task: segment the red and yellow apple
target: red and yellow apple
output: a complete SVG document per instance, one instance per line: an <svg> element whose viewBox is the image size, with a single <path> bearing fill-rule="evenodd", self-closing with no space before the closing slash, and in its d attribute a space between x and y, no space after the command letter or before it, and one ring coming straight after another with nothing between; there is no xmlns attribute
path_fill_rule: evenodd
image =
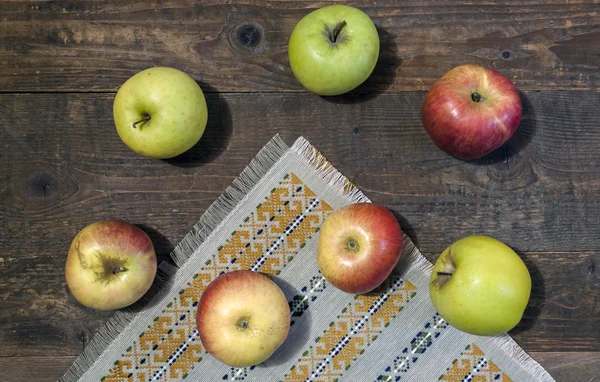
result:
<svg viewBox="0 0 600 382"><path fill-rule="evenodd" d="M321 227L317 250L317 263L323 275L332 285L345 292L359 294L366 293L376 288L389 276L399 259L402 251L403 235L400 225L391 211L384 207L373 203L355 203L335 211L328 216Z"/></svg>
<svg viewBox="0 0 600 382"><path fill-rule="evenodd" d="M118 220L106 220L93 223L80 230L72 242L67 257L65 272L66 280L69 288L74 297L82 304L93 309L102 310L120 309L134 303L148 291L153 282L157 269L157 259L152 241L144 231L132 224Z"/></svg>
<svg viewBox="0 0 600 382"><path fill-rule="evenodd" d="M218 360L232 367L247 367L261 363L270 357L283 343L289 332L291 316L289 305L283 292L271 279L259 273L248 270L240 270L222 274L211 282L202 293L198 306L196 318L199 335L205 349Z"/></svg>
<svg viewBox="0 0 600 382"><path fill-rule="evenodd" d="M482 157L503 145L514 133L519 125L522 115L522 104L517 90L512 82L502 74L492 69L474 65L461 65L449 71L434 84L427 94L422 107L422 122L429 136L440 149L454 156L465 159L474 159Z"/></svg>

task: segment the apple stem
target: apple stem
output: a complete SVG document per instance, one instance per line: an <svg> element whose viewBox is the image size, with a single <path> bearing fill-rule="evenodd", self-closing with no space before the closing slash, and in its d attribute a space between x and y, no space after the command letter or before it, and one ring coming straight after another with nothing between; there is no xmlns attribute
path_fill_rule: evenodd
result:
<svg viewBox="0 0 600 382"><path fill-rule="evenodd" d="M446 272L437 272L438 276L452 276L453 274L454 273Z"/></svg>
<svg viewBox="0 0 600 382"><path fill-rule="evenodd" d="M135 122L133 122L132 127L135 128L137 127L137 124L142 123L144 123L150 120L151 118L150 114L149 114L145 112L142 114L144 115L142 119Z"/></svg>
<svg viewBox="0 0 600 382"><path fill-rule="evenodd" d="M330 37L331 42L335 43L337 40L339 34L344 26L346 26L346 21L344 20L336 25L332 32L331 32L329 37Z"/></svg>
<svg viewBox="0 0 600 382"><path fill-rule="evenodd" d="M115 275L124 271L126 269L122 267L116 267L112 269L113 276L114 275Z"/></svg>
<svg viewBox="0 0 600 382"><path fill-rule="evenodd" d="M481 95L477 92L473 92L471 95L472 101L477 103L480 102L481 98Z"/></svg>

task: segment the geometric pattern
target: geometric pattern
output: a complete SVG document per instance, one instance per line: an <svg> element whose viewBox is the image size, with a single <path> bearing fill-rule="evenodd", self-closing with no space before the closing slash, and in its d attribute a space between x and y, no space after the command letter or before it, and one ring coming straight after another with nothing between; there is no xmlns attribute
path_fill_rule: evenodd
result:
<svg viewBox="0 0 600 382"><path fill-rule="evenodd" d="M301 289L302 294L295 295L289 303L292 318L291 325L294 325L296 319L301 316L308 309L309 303L314 301L317 299L317 295L325 290L327 283L326 279L319 272L319 276L313 276L310 280L308 284Z"/></svg>
<svg viewBox="0 0 600 382"><path fill-rule="evenodd" d="M457 382L512 382L512 379L502 372L498 366L486 358L484 353L476 344L466 345L465 351L461 353L459 358L454 360L451 365L447 370L439 379L440 381Z"/></svg>
<svg viewBox="0 0 600 382"><path fill-rule="evenodd" d="M298 381L336 381L366 349L390 323L416 293L416 287L408 281L395 276L389 278L383 286L381 293L370 293L362 295L356 295L353 302L349 303L323 333L323 334L315 339L315 344L306 349L300 358L283 380L287 382Z"/></svg>
<svg viewBox="0 0 600 382"><path fill-rule="evenodd" d="M394 358L391 365L386 368L384 374L378 376L377 381L389 382L392 381L396 382L401 380L401 376L409 370L412 364L416 363L421 355L431 346L434 340L438 338L443 330L449 327L446 321L436 312L431 321L426 323L423 330L417 333L410 342L410 344L402 350L401 354Z"/></svg>
<svg viewBox="0 0 600 382"><path fill-rule="evenodd" d="M319 200L316 196L294 173L285 176L256 209L246 217L188 283L166 306L153 322L126 351L101 380L105 382L130 381L154 381L162 379L179 379L186 378L190 370L202 360L203 348L198 338L195 319L197 303L206 286L222 273L242 269L249 269L273 276L278 275L313 235L318 231L324 220L334 209L326 203Z"/></svg>

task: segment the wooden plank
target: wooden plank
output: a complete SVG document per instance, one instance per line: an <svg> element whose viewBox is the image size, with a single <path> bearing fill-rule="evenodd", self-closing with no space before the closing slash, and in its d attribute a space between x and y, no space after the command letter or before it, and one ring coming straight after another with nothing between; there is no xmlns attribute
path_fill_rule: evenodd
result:
<svg viewBox="0 0 600 382"><path fill-rule="evenodd" d="M490 234L508 243L523 255L534 277L532 301L523 323L512 334L527 351L600 351L598 292L600 281L596 267L600 260L600 237L596 234L600 216L600 160L597 155L600 133L597 128L599 92L524 92L525 117L516 137L504 148L482 160L467 162L450 157L435 147L420 125L419 111L424 92L372 95L364 94L327 100L307 94L209 95L209 127L200 144L182 157L166 161L147 159L133 153L121 143L112 125L112 94L20 94L0 95L1 133L0 216L0 306L0 356L77 355L110 314L90 311L78 305L67 292L63 274L66 251L77 231L95 220L118 217L140 225L150 233L161 256L165 256L265 143L278 131L289 144L302 133L376 202L396 211L404 228L432 261L450 242L469 234Z"/></svg>
<svg viewBox="0 0 600 382"><path fill-rule="evenodd" d="M237 2L229 4L213 1L138 1L34 2L0 0L0 92L27 91L113 91L136 72L153 65L172 66L183 70L221 92L302 91L289 68L287 57L287 43L294 26L305 14L329 2L279 1ZM485 2L413 0L396 7L388 2L353 2L371 16L380 33L381 51L378 67L361 91L391 91L424 90L450 68L465 63L475 63L499 69L516 82L521 89L597 89L600 82L600 16L596 2L566 2L562 0L496 1Z"/></svg>
<svg viewBox="0 0 600 382"><path fill-rule="evenodd" d="M600 374L600 353L596 352L537 352L529 354L536 359L554 377L557 382L593 382L597 381Z"/></svg>
<svg viewBox="0 0 600 382"><path fill-rule="evenodd" d="M600 352L535 352L529 354L550 372L557 382L595 382L597 377L600 373ZM47 382L56 381L71 365L75 358L74 356L51 356L47 357L0 357L0 367L3 371L4 382L22 382L26 381Z"/></svg>
<svg viewBox="0 0 600 382"><path fill-rule="evenodd" d="M39 382L54 382L63 375L66 370L71 366L76 357L74 356L47 356L45 357L0 357L0 366L3 371L3 380L6 382L28 382L32 381Z"/></svg>
<svg viewBox="0 0 600 382"><path fill-rule="evenodd" d="M279 133L290 144L300 135L305 136L376 202L389 206L401 215L403 226L425 253L439 253L453 241L469 233L492 234L520 251L568 252L600 249L597 227L600 220L600 158L597 154L600 138L598 127L600 92L529 92L523 94L525 113L522 123L514 138L503 148L481 160L467 162L453 158L442 152L431 142L420 122L420 107L424 94L419 92L345 97L327 100L308 94L246 96L241 94L212 94L208 97L210 114L206 135L196 147L182 157L167 161L147 159L132 152L120 141L112 122L112 95L72 94L0 95L2 163L4 169L0 183L2 194L0 237L6 255L65 253L72 237L86 224L102 218L123 218L137 224L145 224L161 234L165 251L179 241L205 210L244 168L256 153L274 134Z"/></svg>

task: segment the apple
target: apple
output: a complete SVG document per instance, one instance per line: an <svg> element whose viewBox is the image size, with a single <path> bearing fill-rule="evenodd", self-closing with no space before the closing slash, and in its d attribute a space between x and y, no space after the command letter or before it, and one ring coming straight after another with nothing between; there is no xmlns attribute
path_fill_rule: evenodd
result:
<svg viewBox="0 0 600 382"><path fill-rule="evenodd" d="M66 280L69 288L74 297L82 304L93 309L102 310L120 309L134 303L148 291L153 282L157 269L157 259L152 241L144 231L132 224L118 220L106 220L93 223L85 227L76 235L71 244L67 257L65 272Z"/></svg>
<svg viewBox="0 0 600 382"><path fill-rule="evenodd" d="M200 86L189 76L183 72L173 68L163 67L155 67L139 72L127 80L118 91L114 100L113 109L114 120L118 134L124 143L132 150L142 155L153 158L171 158L183 153L195 145L204 133L208 115L206 102Z"/></svg>
<svg viewBox="0 0 600 382"><path fill-rule="evenodd" d="M343 94L355 88L366 80L372 72L376 64L379 54L379 37L375 26L369 16L359 9L343 5L332 5L315 10L301 19L295 27L291 35L288 46L289 61L293 73L300 83L308 90L319 95L326 96Z"/></svg>
<svg viewBox="0 0 600 382"><path fill-rule="evenodd" d="M334 211L325 220L321 227L317 249L317 264L325 279L337 288L345 292L359 294L366 293L378 287L390 274L400 258L403 242L403 234L400 226L394 215L385 207L371 203L355 203Z"/></svg>
<svg viewBox="0 0 600 382"><path fill-rule="evenodd" d="M529 300L531 289L531 278L527 268L519 256L509 247L500 241L487 236L469 236L453 243L440 255L434 266L430 280L430 296L434 306L442 318L455 328L471 334L492 336L504 333L515 327L521 319Z"/></svg>
<svg viewBox="0 0 600 382"><path fill-rule="evenodd" d="M440 149L456 157L464 159L474 159L482 157L503 145L516 131L522 116L522 104L517 90L511 81L501 73L491 69L475 65L461 65L449 71L433 85L427 94L422 107L422 122L429 136Z"/></svg>
<svg viewBox="0 0 600 382"><path fill-rule="evenodd" d="M289 305L283 292L271 279L259 273L248 270L240 270L222 274L210 282L202 294L198 305L196 318L199 335L204 348L213 356L223 363L233 367L249 367L265 361L277 350L287 337L290 327L291 315Z"/></svg>

